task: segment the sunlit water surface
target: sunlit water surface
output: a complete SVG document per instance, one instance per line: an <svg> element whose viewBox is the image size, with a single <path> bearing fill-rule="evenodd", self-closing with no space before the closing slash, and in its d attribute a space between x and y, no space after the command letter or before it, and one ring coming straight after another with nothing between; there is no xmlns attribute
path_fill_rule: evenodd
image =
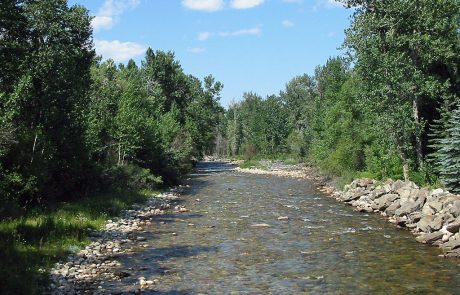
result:
<svg viewBox="0 0 460 295"><path fill-rule="evenodd" d="M158 294L460 294L460 260L440 258L438 248L417 243L410 232L396 228L378 215L354 212L352 208L321 194L307 180L237 173L229 170L231 166L215 163L202 163L189 180L190 187L183 196L183 205L191 211L187 213L168 214L156 217L147 229L149 248L141 248L133 255L121 257L122 269L128 269L131 275L119 282L103 286L109 290L126 291L134 289L140 276L153 280L160 280L149 293ZM288 216L288 221L278 221L279 216Z"/></svg>

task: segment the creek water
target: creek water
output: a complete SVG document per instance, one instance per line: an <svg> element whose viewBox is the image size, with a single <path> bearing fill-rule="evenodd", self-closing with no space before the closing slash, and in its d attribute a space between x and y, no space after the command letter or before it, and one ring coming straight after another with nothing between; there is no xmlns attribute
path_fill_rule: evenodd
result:
<svg viewBox="0 0 460 295"><path fill-rule="evenodd" d="M221 163L202 163L188 181L190 186L183 195L182 205L191 211L184 213L170 213L156 217L147 229L148 247L137 249L134 254L120 257L121 269L126 270L132 275L117 282L103 286L107 290L128 291L133 289L140 276L159 282L147 293L158 294L460 294L460 260L440 258L438 248L417 243L411 233L397 228L378 215L355 212L352 208L318 192L310 181L299 179L232 172L231 166ZM277 220L281 216L287 216L289 220Z"/></svg>

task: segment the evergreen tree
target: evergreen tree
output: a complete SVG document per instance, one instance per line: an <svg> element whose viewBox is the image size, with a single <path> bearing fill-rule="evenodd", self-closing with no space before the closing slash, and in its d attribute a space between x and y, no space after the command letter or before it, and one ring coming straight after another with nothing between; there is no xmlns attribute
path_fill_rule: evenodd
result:
<svg viewBox="0 0 460 295"><path fill-rule="evenodd" d="M440 169L441 179L448 189L456 193L460 193L460 104L453 112L449 121L450 126L447 130L447 136L440 141L441 147L438 152L438 162Z"/></svg>

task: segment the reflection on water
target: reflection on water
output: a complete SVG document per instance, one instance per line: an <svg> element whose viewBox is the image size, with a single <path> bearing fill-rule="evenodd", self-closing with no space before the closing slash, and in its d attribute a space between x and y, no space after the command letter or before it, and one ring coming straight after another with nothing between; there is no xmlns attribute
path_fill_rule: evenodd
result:
<svg viewBox="0 0 460 295"><path fill-rule="evenodd" d="M409 232L397 229L377 215L354 212L351 208L321 194L308 181L263 175L241 174L229 170L230 166L213 164L207 164L190 177L190 190L184 194L184 204L192 212L158 216L147 230L150 234L149 247L140 249L135 255L120 258L123 268L130 270L131 276L111 286L115 291L132 290L140 276L159 282L150 293L157 294L363 294L434 294L460 294L460 261L456 259L446 259L438 257L439 249L417 243ZM281 216L288 216L289 220L277 220Z"/></svg>

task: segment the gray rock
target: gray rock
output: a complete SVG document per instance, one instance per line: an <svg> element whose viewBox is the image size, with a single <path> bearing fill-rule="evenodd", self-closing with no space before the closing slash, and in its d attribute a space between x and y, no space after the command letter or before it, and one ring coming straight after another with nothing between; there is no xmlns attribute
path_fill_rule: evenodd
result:
<svg viewBox="0 0 460 295"><path fill-rule="evenodd" d="M389 192L387 192L387 191L382 188L381 188L373 190L368 196L370 201L371 200L375 200L375 199L380 197Z"/></svg>
<svg viewBox="0 0 460 295"><path fill-rule="evenodd" d="M441 211L443 207L443 203L441 201L430 199L429 198L423 207L422 212L427 215L433 215L436 213Z"/></svg>
<svg viewBox="0 0 460 295"><path fill-rule="evenodd" d="M410 213L408 216L409 221L412 223L416 223L425 215L421 212L419 211L415 211L417 212Z"/></svg>
<svg viewBox="0 0 460 295"><path fill-rule="evenodd" d="M445 211L449 213L455 217L459 217L460 215L460 198L459 196L459 200L452 200L451 204L449 204L445 210Z"/></svg>
<svg viewBox="0 0 460 295"><path fill-rule="evenodd" d="M449 238L448 242L447 242L441 245L441 249L442 248L446 250L453 250L459 248L460 248L460 233L458 233Z"/></svg>
<svg viewBox="0 0 460 295"><path fill-rule="evenodd" d="M446 226L446 230L452 233L458 233L460 229L460 217L456 217L458 218L454 221L450 223Z"/></svg>
<svg viewBox="0 0 460 295"><path fill-rule="evenodd" d="M399 199L399 195L395 194L387 194L375 200L376 203L378 208L376 209L382 211L391 205L395 200Z"/></svg>
<svg viewBox="0 0 460 295"><path fill-rule="evenodd" d="M388 216L394 216L398 208L400 208L400 201L401 200L397 199L386 208L385 212L387 215Z"/></svg>
<svg viewBox="0 0 460 295"><path fill-rule="evenodd" d="M460 248L456 248L458 249L451 250L447 252L447 253L443 256L448 258L451 257L460 257Z"/></svg>
<svg viewBox="0 0 460 295"><path fill-rule="evenodd" d="M351 190L345 193L341 196L341 200L345 202L349 202L360 198L362 196L369 194L370 192L362 188L356 188L358 189Z"/></svg>
<svg viewBox="0 0 460 295"><path fill-rule="evenodd" d="M366 178L362 179L358 179L356 182L356 186L359 187L363 187L367 188L374 184L375 184L375 180L370 179Z"/></svg>
<svg viewBox="0 0 460 295"><path fill-rule="evenodd" d="M398 210L394 211L396 216L401 216L410 214L416 211L418 211L422 209L426 200L426 196L421 195L420 197L419 197L414 201L410 199L407 201L401 204L401 206Z"/></svg>
<svg viewBox="0 0 460 295"><path fill-rule="evenodd" d="M402 188L406 186L406 183L405 182L401 180L398 180L394 182L391 185L391 189L394 193L395 192Z"/></svg>
<svg viewBox="0 0 460 295"><path fill-rule="evenodd" d="M424 215L417 223L417 229L422 232L429 233L427 232L431 232L431 227L428 225L433 221L434 217L431 215Z"/></svg>
<svg viewBox="0 0 460 295"><path fill-rule="evenodd" d="M379 206L377 202L376 201L372 201L369 205L373 210L378 210Z"/></svg>
<svg viewBox="0 0 460 295"><path fill-rule="evenodd" d="M437 231L435 232L423 234L417 237L416 240L421 243L430 244L438 240L442 239L442 238L444 234L442 231Z"/></svg>
<svg viewBox="0 0 460 295"><path fill-rule="evenodd" d="M428 225L431 229L431 231L435 231L440 230L443 226L445 220L445 216L443 215L437 215Z"/></svg>
<svg viewBox="0 0 460 295"><path fill-rule="evenodd" d="M410 181L404 182L406 181L399 180L395 182L394 182L392 186L393 191L397 192L398 193L403 191L406 190L410 191L414 189L419 189L419 188L414 182Z"/></svg>

